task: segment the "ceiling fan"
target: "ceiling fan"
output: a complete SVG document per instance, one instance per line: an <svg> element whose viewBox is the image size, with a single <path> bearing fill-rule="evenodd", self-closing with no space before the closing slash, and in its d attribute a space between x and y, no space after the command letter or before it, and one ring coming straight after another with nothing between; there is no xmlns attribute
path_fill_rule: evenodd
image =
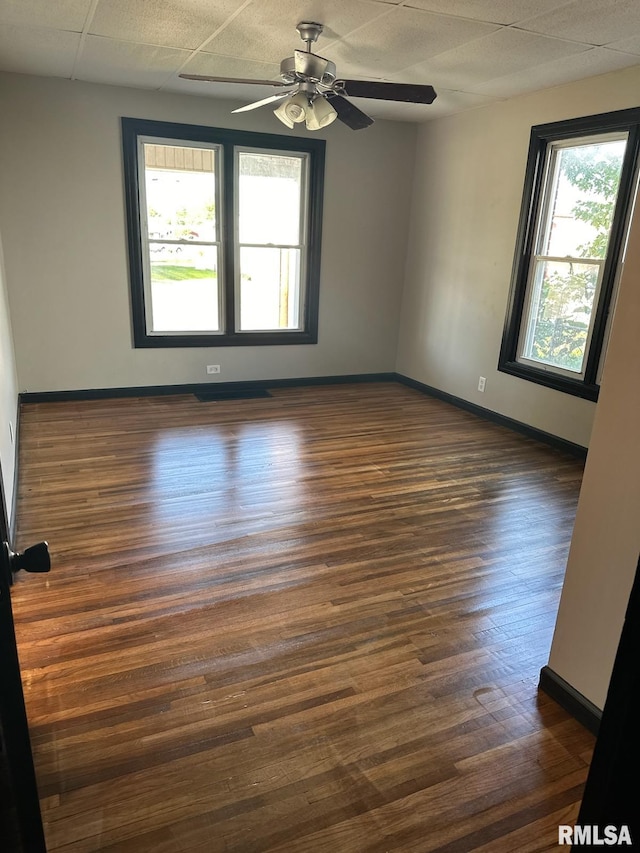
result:
<svg viewBox="0 0 640 853"><path fill-rule="evenodd" d="M292 129L295 123L305 122L307 130L318 130L338 119L355 131L371 125L374 120L348 100L346 96L414 103L432 104L436 97L436 93L431 85L407 84L359 80L337 79L335 63L311 52L311 45L317 41L324 28L322 24L314 22L301 22L296 27L301 39L307 46L306 50L295 50L293 56L283 59L280 66L280 81L230 78L180 73L181 78L214 82L252 84L280 87L283 91L232 111L239 113L277 102L281 102L274 112L277 118L287 126Z"/></svg>

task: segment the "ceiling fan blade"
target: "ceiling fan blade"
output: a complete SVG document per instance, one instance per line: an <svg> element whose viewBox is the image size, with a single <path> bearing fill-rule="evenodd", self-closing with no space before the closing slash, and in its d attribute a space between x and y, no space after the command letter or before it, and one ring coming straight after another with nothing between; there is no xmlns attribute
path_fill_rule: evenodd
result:
<svg viewBox="0 0 640 853"><path fill-rule="evenodd" d="M282 99L292 94L296 90L288 90L285 92L278 93L258 101L233 110L232 113L240 113L254 109Z"/></svg>
<svg viewBox="0 0 640 853"><path fill-rule="evenodd" d="M288 85L281 81L254 79L234 78L219 77L206 75L197 75L184 73L180 73L178 76L185 79L201 81L244 84L255 84L259 85L280 87Z"/></svg>
<svg viewBox="0 0 640 853"><path fill-rule="evenodd" d="M431 104L437 96L432 86L428 85L395 83L372 81L340 80L336 85L337 90L351 97L368 98L413 103Z"/></svg>
<svg viewBox="0 0 640 853"><path fill-rule="evenodd" d="M329 103L336 109L338 119L354 130L363 129L373 124L373 120L357 107L340 95L332 95L328 97Z"/></svg>

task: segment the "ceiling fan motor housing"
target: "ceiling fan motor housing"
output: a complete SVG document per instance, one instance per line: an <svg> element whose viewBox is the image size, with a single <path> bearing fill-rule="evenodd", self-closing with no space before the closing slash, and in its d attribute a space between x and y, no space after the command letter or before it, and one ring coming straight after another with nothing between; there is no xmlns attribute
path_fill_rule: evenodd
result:
<svg viewBox="0 0 640 853"><path fill-rule="evenodd" d="M280 77L284 83L291 84L300 81L318 83L324 86L331 87L336 78L336 67L334 63L315 54L302 51L296 51L294 56L286 58L280 63Z"/></svg>

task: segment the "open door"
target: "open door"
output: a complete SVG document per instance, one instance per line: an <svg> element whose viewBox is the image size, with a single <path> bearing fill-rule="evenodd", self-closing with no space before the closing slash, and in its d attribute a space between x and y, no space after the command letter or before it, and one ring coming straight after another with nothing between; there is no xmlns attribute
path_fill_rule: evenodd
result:
<svg viewBox="0 0 640 853"><path fill-rule="evenodd" d="M0 543L0 849L5 853L45 853L46 849L24 699L14 627L10 590L14 573L20 570L43 572L50 571L50 561L47 543L43 542L26 550L23 554L14 554L5 540Z"/></svg>

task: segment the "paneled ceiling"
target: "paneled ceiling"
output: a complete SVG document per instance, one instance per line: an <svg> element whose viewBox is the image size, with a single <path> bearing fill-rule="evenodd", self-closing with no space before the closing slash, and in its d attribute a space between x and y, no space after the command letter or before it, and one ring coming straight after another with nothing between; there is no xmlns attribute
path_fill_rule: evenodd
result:
<svg viewBox="0 0 640 853"><path fill-rule="evenodd" d="M326 28L314 51L336 63L339 77L433 84L439 96L431 106L365 100L353 101L373 117L420 121L465 110L489 102L640 64L640 0L352 0L0 0L0 70L251 102L274 92L268 87L186 81L178 76L180 72L255 79L277 79L280 60L303 46L294 27L302 19L322 22Z"/></svg>

